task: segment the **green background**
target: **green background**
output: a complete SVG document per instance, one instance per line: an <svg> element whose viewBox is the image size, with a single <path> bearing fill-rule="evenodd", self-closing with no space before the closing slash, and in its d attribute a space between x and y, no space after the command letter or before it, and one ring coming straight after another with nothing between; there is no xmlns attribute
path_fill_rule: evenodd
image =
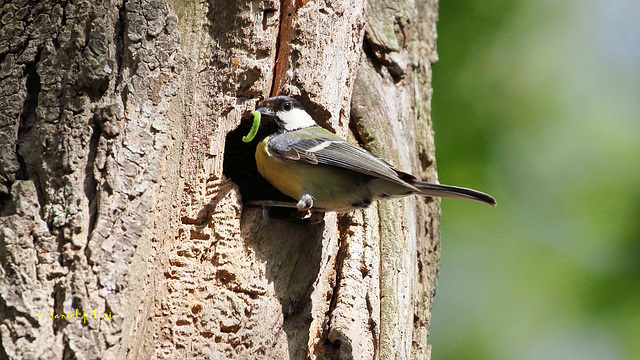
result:
<svg viewBox="0 0 640 360"><path fill-rule="evenodd" d="M460 359L581 359L640 359L640 0L519 0L453 1L441 0L438 28L438 63L433 66L433 113L440 183L473 187L496 196L498 207L452 200L442 201L442 259L429 339L433 360Z"/></svg>

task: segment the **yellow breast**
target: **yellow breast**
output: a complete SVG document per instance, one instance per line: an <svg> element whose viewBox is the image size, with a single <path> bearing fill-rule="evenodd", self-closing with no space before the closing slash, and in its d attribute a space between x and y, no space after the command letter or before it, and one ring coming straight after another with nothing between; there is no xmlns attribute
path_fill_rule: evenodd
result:
<svg viewBox="0 0 640 360"><path fill-rule="evenodd" d="M304 164L292 164L270 155L267 150L267 143L270 137L267 137L259 143L256 149L255 157L257 168L260 174L275 187L284 194L291 197L297 201L301 197L303 189L298 167L306 165Z"/></svg>

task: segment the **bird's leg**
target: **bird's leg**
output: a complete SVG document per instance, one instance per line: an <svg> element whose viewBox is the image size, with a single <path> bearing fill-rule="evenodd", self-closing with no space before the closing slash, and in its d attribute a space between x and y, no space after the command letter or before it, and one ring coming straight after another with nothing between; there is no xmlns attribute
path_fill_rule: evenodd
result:
<svg viewBox="0 0 640 360"><path fill-rule="evenodd" d="M290 208L297 209L297 204L292 202L277 201L267 200L253 200L255 201L250 201L246 203L246 205L253 206L261 206L263 210L263 227L267 223L270 218L269 214L270 208L275 207Z"/></svg>
<svg viewBox="0 0 640 360"><path fill-rule="evenodd" d="M270 218L270 208L272 207L264 206L262 207L263 217L262 227L264 227L268 222ZM260 230L262 230L261 228Z"/></svg>
<svg viewBox="0 0 640 360"><path fill-rule="evenodd" d="M279 207L288 208L292 208L297 209L298 207L296 203L292 202L277 201L267 200L253 200L248 202L245 204L252 206L260 206L264 208Z"/></svg>
<svg viewBox="0 0 640 360"><path fill-rule="evenodd" d="M259 206L263 208L263 225L267 223L270 218L270 210L272 207L289 208L308 213L313 206L313 198L308 194L304 194L301 198L298 203L281 201L265 200L255 200L247 202L246 205L253 206ZM311 211L309 217L304 219L311 223L320 223L324 218L324 212Z"/></svg>
<svg viewBox="0 0 640 360"><path fill-rule="evenodd" d="M306 193L301 196L301 197L299 201L296 205L297 209L301 211L307 211L311 209L313 205L313 200L312 196Z"/></svg>

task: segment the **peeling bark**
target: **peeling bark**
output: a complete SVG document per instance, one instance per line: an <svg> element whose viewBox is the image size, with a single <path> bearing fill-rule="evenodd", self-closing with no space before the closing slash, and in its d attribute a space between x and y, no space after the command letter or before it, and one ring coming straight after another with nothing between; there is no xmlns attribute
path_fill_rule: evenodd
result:
<svg viewBox="0 0 640 360"><path fill-rule="evenodd" d="M133 358L154 358L429 359L426 338L438 264L438 201L414 198L384 202L350 214L327 214L319 225L273 220L263 226L261 209L242 208L241 202L253 196L281 196L252 170L252 147L235 143L244 129L243 115L254 108L257 98L283 93L298 97L320 123L353 142L357 142L403 169L427 179L435 179L433 137L429 115L431 63L435 61L436 1L403 2L373 0L232 2L221 0L198 2L180 0L78 1L67 2L12 0L0 7L0 156L0 358ZM74 319L72 314L112 314L102 319Z"/></svg>

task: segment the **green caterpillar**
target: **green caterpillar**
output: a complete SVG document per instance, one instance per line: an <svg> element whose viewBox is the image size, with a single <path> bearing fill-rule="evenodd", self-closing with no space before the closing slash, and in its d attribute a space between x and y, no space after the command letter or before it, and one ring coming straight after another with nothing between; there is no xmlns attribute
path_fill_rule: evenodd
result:
<svg viewBox="0 0 640 360"><path fill-rule="evenodd" d="M252 111L253 119L253 124L248 134L242 138L243 142L247 143L251 142L254 138L258 130L261 118L261 113L257 111Z"/></svg>

